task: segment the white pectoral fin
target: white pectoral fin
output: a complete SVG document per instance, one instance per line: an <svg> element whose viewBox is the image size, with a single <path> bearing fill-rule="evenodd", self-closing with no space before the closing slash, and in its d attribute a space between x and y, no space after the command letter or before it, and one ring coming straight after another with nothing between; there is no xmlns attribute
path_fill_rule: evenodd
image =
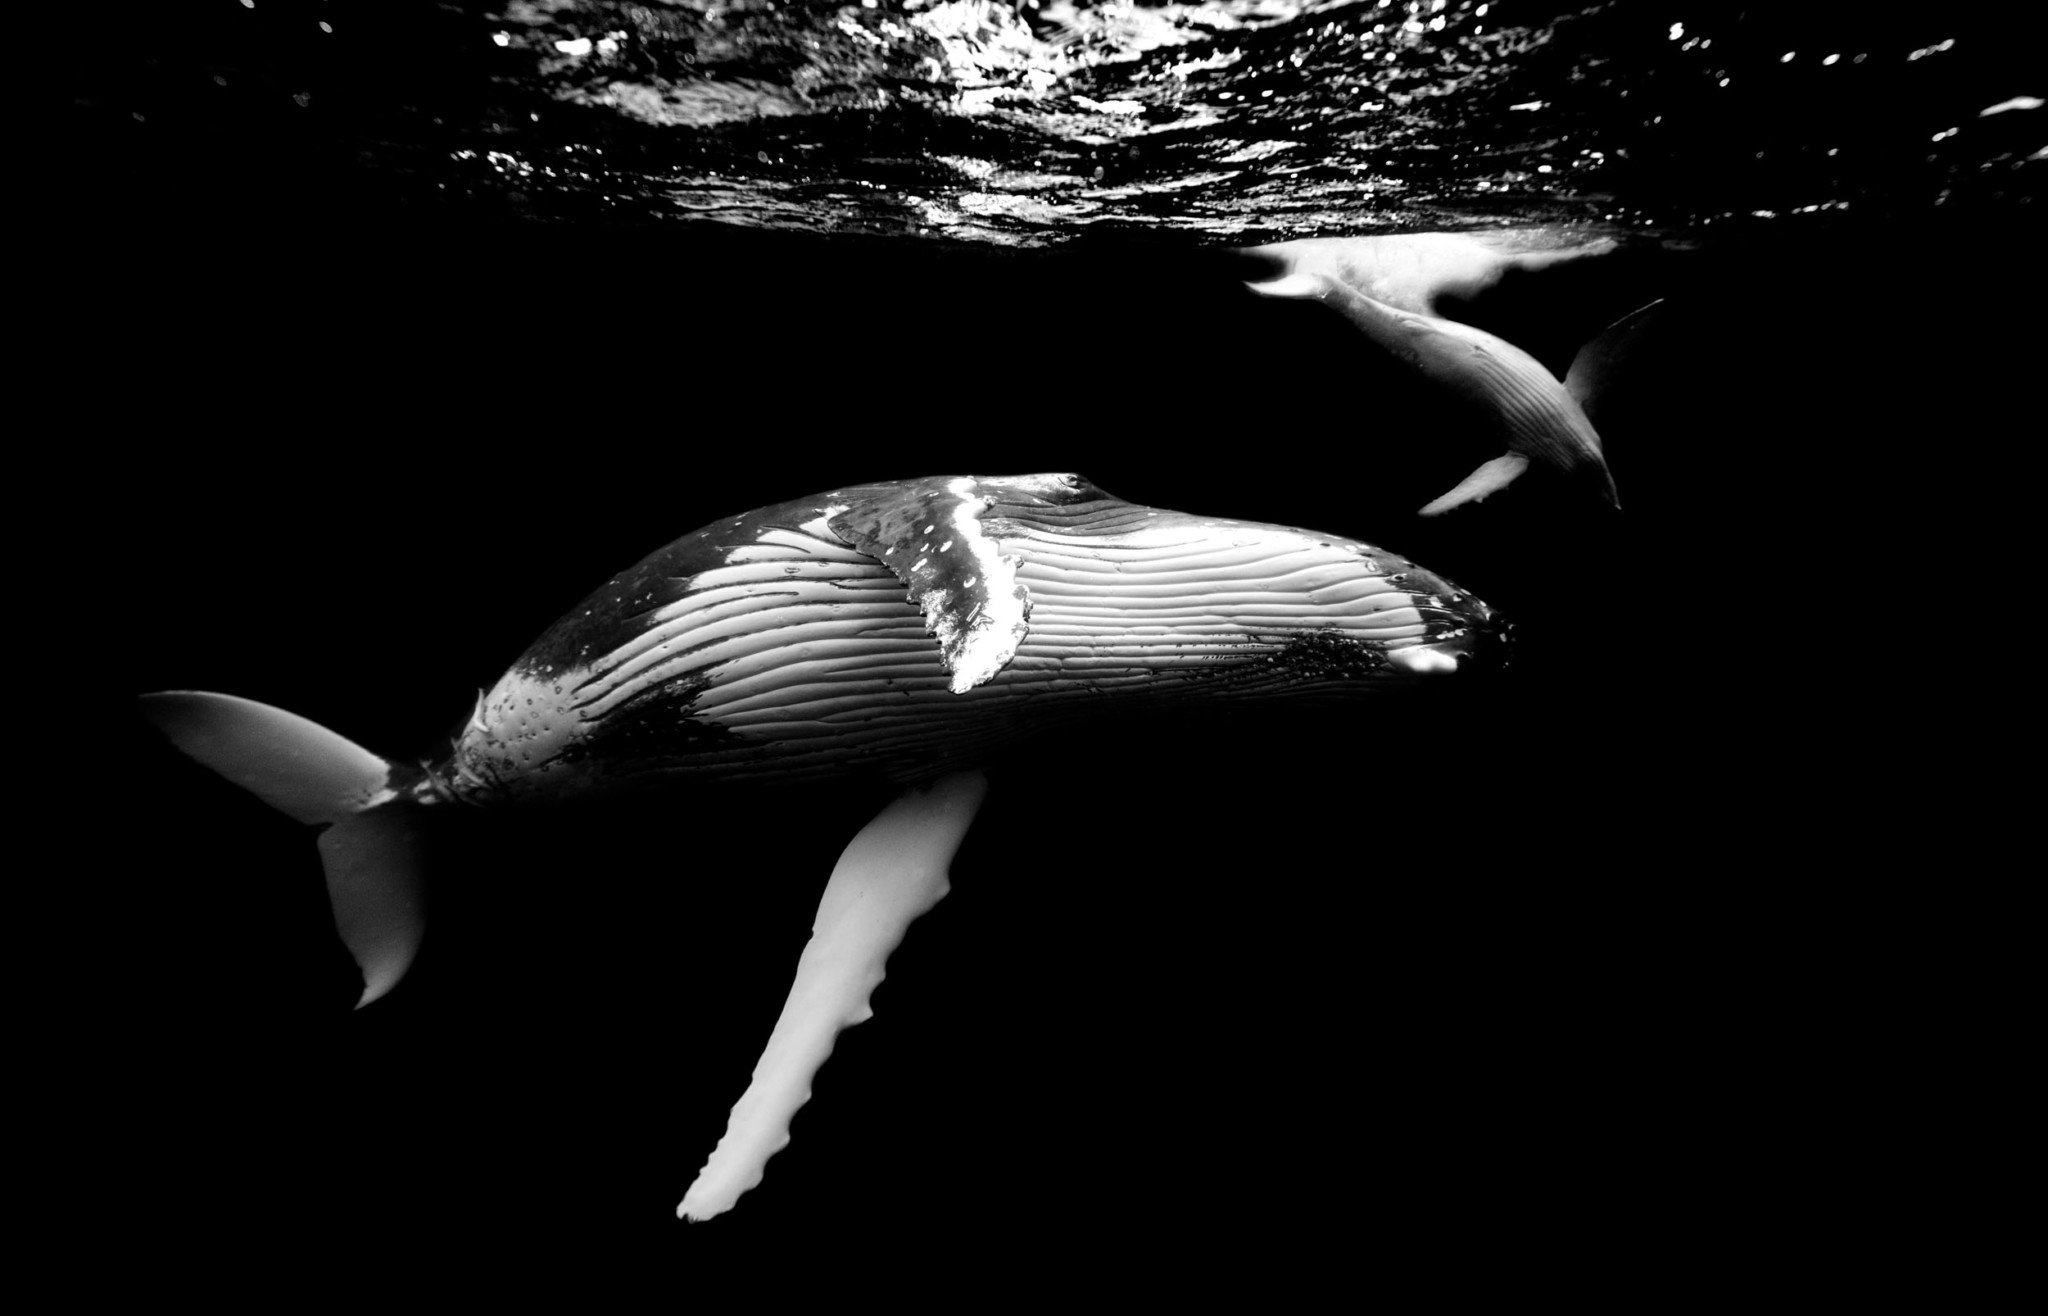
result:
<svg viewBox="0 0 2048 1316"><path fill-rule="evenodd" d="M1511 452L1483 463L1451 490L1422 507L1418 514L1425 517L1435 516L1467 503L1479 501L1509 484L1529 468L1530 459L1521 453Z"/></svg>
<svg viewBox="0 0 2048 1316"><path fill-rule="evenodd" d="M792 987L746 1090L731 1110L725 1133L681 1201L677 1214L692 1220L706 1220L731 1208L740 1195L760 1183L767 1159L788 1143L791 1118L810 1096L813 1077L829 1055L840 1030L871 1017L870 995L883 979L887 957L900 942L909 924L936 904L948 890L948 867L985 795L986 779L980 772L964 772L904 793L861 830L844 850L827 885Z"/></svg>
<svg viewBox="0 0 2048 1316"><path fill-rule="evenodd" d="M1301 299L1321 299L1329 289L1329 283L1322 275L1311 273L1289 273L1269 280L1246 283L1247 288L1257 294L1269 297Z"/></svg>

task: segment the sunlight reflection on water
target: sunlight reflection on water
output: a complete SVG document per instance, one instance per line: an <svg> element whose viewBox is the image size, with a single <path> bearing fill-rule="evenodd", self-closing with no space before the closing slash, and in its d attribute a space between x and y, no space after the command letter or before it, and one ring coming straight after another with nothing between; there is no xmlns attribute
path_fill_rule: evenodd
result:
<svg viewBox="0 0 2048 1316"><path fill-rule="evenodd" d="M1459 227L1513 221L1688 228L1727 218L1822 214L1872 204L1941 204L1958 185L1992 187L2041 156L2023 128L1958 141L1960 114L1919 123L1899 104L1898 79L1945 87L1959 43L1904 26L1888 37L1793 28L1767 19L1621 6L1550 6L1470 0L1211 0L1200 4L1070 0L691 0L653 5L614 0L513 0L474 22L499 59L490 72L499 99L473 122L449 121L442 167L471 195L504 194L529 215L705 218L814 230L964 236L1017 245L1051 244L1095 225L1249 241L1388 227ZM2013 121L2034 119L2027 88L1985 83L1976 97Z"/></svg>

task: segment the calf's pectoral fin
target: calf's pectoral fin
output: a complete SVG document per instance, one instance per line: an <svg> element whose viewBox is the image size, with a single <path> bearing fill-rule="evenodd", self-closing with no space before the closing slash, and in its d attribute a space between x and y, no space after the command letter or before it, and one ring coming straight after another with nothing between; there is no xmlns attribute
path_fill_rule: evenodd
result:
<svg viewBox="0 0 2048 1316"><path fill-rule="evenodd" d="M1330 282L1320 274L1291 272L1265 280L1247 283L1246 287L1251 291L1262 296L1281 298L1321 300L1330 288Z"/></svg>
<svg viewBox="0 0 2048 1316"><path fill-rule="evenodd" d="M1530 464L1529 456L1516 452L1509 452L1483 463L1455 487L1419 509L1418 515L1425 517L1436 516L1467 503L1479 501L1509 484L1527 470Z"/></svg>
<svg viewBox="0 0 2048 1316"><path fill-rule="evenodd" d="M842 1029L871 1017L870 995L884 978L886 961L912 921L934 906L948 890L948 867L985 795L986 779L980 772L962 772L903 794L871 821L844 850L827 885L792 987L748 1086L730 1112L726 1131L681 1201L677 1214L697 1222L721 1214L761 1181L766 1161L788 1143L791 1118L810 1097L812 1081Z"/></svg>

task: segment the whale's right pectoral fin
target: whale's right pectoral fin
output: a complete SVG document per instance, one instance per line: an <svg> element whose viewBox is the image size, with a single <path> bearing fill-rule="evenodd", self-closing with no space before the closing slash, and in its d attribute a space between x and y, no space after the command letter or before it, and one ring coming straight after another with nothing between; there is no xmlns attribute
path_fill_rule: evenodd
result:
<svg viewBox="0 0 2048 1316"><path fill-rule="evenodd" d="M1509 452L1483 463L1454 488L1419 509L1418 515L1425 517L1436 516L1465 504L1480 501L1509 484L1530 467L1530 458L1522 453Z"/></svg>
<svg viewBox="0 0 2048 1316"><path fill-rule="evenodd" d="M840 1030L873 1016L869 998L884 976L886 960L911 922L934 906L948 890L948 868L985 795L986 779L980 772L961 772L904 794L884 809L845 848L828 883L790 992L745 1092L731 1110L726 1131L683 1198L677 1215L698 1222L730 1210L740 1195L761 1183L766 1160L788 1143L791 1118L810 1097L813 1078L830 1053Z"/></svg>

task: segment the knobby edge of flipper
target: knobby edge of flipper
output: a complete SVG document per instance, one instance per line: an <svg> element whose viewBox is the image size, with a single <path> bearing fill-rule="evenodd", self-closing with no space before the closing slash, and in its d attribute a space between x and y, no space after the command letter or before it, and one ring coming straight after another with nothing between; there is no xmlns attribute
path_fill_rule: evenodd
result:
<svg viewBox="0 0 2048 1316"><path fill-rule="evenodd" d="M338 932L365 980L357 1008L383 997L401 979L415 958L425 928L426 900L412 807L395 797L391 763L303 716L237 696L201 691L166 691L139 696L140 712L182 752L297 821L322 828L317 840Z"/></svg>
<svg viewBox="0 0 2048 1316"><path fill-rule="evenodd" d="M762 1183L767 1161L790 1142L790 1121L811 1096L814 1076L832 1052L839 1032L872 1017L871 995L885 978L887 961L912 922L937 904L949 890L950 865L985 796L988 781L981 771L962 771L909 790L890 803L846 845L828 881L785 1003L744 1092L730 1110L726 1129L678 1205L677 1216L697 1223L730 1210L741 1195Z"/></svg>

